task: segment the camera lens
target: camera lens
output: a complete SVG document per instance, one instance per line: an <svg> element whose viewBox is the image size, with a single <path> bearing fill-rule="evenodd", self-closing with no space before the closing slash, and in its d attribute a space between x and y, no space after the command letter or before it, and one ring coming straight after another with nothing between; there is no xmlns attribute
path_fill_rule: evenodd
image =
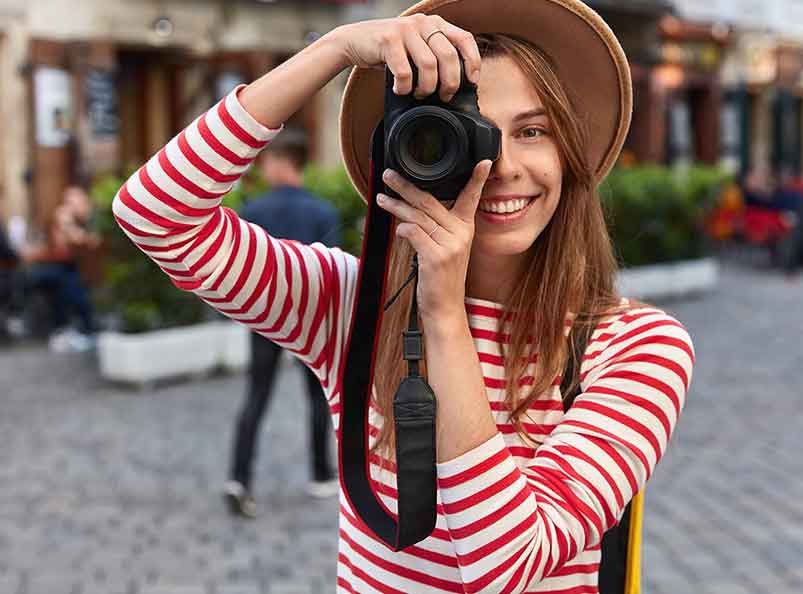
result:
<svg viewBox="0 0 803 594"><path fill-rule="evenodd" d="M417 122L406 139L406 153L419 164L425 166L433 166L444 158L446 152L447 140L445 130L440 126L425 125L429 122Z"/></svg>
<svg viewBox="0 0 803 594"><path fill-rule="evenodd" d="M394 160L411 180L420 184L437 183L453 173L466 158L468 146L465 130L456 117L444 109L428 106L424 106L407 112L400 118L389 136L389 150L394 153Z"/></svg>

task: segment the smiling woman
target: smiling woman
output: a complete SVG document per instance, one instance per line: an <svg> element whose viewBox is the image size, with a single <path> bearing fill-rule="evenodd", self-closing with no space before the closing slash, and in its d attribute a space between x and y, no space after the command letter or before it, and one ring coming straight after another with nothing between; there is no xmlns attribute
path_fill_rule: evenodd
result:
<svg viewBox="0 0 803 594"><path fill-rule="evenodd" d="M437 524L430 537L402 551L391 550L360 520L346 493L341 496L337 591L353 593L444 592L597 592L602 536L621 519L628 502L643 488L669 443L685 401L695 357L691 341L682 324L659 309L622 298L613 289L616 266L596 188L617 158L630 122L631 84L623 50L601 18L578 0L505 0L503 9L487 0L424 0L397 18L356 22L336 28L252 84L238 88L163 148L120 189L113 208L122 229L170 276L174 283L292 352L315 372L323 385L337 428L344 400L341 374L362 263L340 249L276 239L220 205L223 197L290 116L344 67L354 66L344 94L340 120L342 156L355 187L368 201L368 140L382 113L381 94L385 66L393 73L396 93L451 96L459 87L460 59L477 89L481 113L501 129L501 151L496 162L481 161L451 209L398 175L382 178L400 199L378 201L398 219L386 287L400 287L415 252L419 261L418 304L425 338L423 368L437 399ZM377 499L394 515L398 510L391 399L403 373L400 335L412 305L409 293L383 318L374 363L373 399L368 417L371 486ZM418 88L412 89L411 60L419 68ZM561 382L568 359L577 371Z"/></svg>

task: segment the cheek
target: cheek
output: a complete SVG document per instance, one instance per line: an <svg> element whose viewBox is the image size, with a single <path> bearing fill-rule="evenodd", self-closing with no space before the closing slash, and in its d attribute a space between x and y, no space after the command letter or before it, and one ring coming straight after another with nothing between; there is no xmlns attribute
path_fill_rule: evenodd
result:
<svg viewBox="0 0 803 594"><path fill-rule="evenodd" d="M559 150L553 139L549 138L549 141L542 144L541 149L538 154L537 171L541 181L546 184L553 186L562 180L563 165Z"/></svg>
<svg viewBox="0 0 803 594"><path fill-rule="evenodd" d="M559 184L562 179L563 166L562 161L557 151L558 150L552 150L549 155L545 157L545 161L543 165L543 174L550 184Z"/></svg>

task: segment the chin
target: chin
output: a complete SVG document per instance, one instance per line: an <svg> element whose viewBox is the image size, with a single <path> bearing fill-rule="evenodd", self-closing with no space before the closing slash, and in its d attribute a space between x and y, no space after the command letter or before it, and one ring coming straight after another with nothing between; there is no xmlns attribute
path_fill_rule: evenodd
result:
<svg viewBox="0 0 803 594"><path fill-rule="evenodd" d="M487 256L502 257L519 256L531 249L537 237L530 236L521 238L501 237L500 236L494 237L484 236L486 237L475 237L474 246L474 250Z"/></svg>

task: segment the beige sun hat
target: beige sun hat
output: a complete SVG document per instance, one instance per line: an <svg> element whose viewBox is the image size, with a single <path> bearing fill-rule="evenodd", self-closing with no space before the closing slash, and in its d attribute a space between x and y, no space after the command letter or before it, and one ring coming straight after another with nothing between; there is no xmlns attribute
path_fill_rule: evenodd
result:
<svg viewBox="0 0 803 594"><path fill-rule="evenodd" d="M472 33L506 33L529 39L551 56L580 117L590 124L589 152L599 182L604 178L616 161L625 140L632 116L632 84L629 66L624 51L612 31L599 15L580 0L423 0L403 12L400 16L422 13L439 15L449 22ZM383 116L384 70L353 67L342 97L339 120L341 155L352 182L365 201L368 192L370 141L372 132Z"/></svg>

